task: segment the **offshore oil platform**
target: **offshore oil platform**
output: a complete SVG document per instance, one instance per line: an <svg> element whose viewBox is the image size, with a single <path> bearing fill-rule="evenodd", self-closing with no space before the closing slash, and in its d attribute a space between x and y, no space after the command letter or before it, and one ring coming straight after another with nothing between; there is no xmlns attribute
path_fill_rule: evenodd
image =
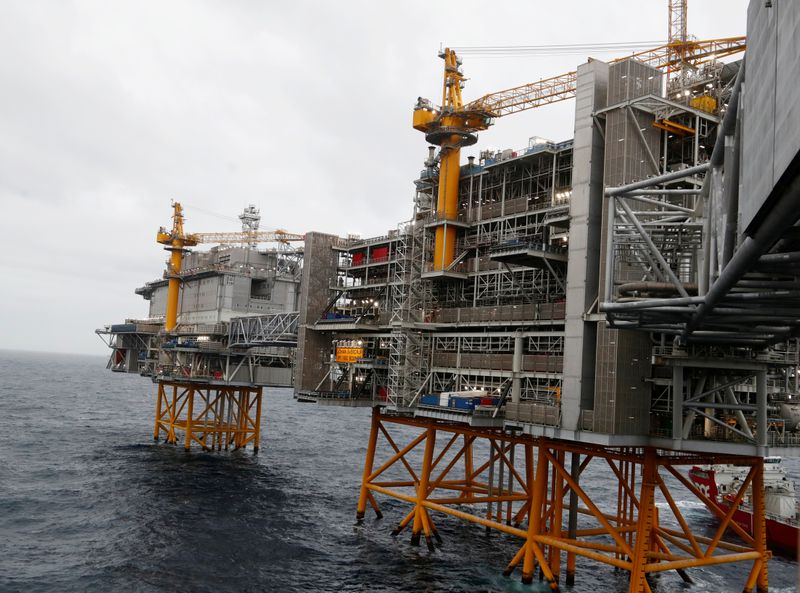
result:
<svg viewBox="0 0 800 593"><path fill-rule="evenodd" d="M464 102L461 59L445 48L442 105L419 98L412 121L431 147L415 185L413 216L382 236L369 238L259 231L255 208L244 211L242 233L186 234L180 204L174 205L173 226L157 235L171 256L164 277L136 291L150 301L149 317L99 329L112 349L110 369L149 375L158 386L153 437L205 448L258 447L263 385L293 385L297 401L373 408L357 511L359 521L370 508L381 518L380 495L409 503L393 532L411 531L411 543L436 547L436 516L447 515L519 538L505 574L519 570L526 584L538 574L553 589L574 582L578 563L602 563L630 573L630 591L650 591L648 576L671 571L690 582L692 567L742 564L744 591L767 591L769 556L765 530L764 457L800 455L800 307L800 105L799 4L785 0L750 2L747 36L699 41L687 36L686 0L669 0L669 43L610 62L591 59L572 72ZM520 150L486 151L462 165L459 154L499 117L568 99L575 99L574 138L560 143L534 137ZM743 467L740 480L723 505L686 476L690 467L721 464ZM712 537L693 532L677 501L687 497L703 502L720 521ZM604 467L614 502L581 486L581 476L587 467ZM188 252L189 246L219 243L207 252ZM733 520L747 508L749 526ZM279 246L261 250L263 240Z"/></svg>
<svg viewBox="0 0 800 593"><path fill-rule="evenodd" d="M158 229L157 240L171 254L163 277L135 290L149 302L149 316L143 320L131 319L95 331L112 348L108 369L150 376L158 386L153 438L164 437L168 443L176 444L181 431L186 449L193 443L212 450L246 447L250 443L256 452L259 447L263 385L292 385L292 362L297 340L297 309L300 296L303 250L289 247L292 242L302 241L304 236L283 231L260 232L260 212L251 204L240 216L243 228L241 233L185 233L182 205L173 203L173 227ZM206 243L220 244L205 252L189 252L189 247ZM279 245L268 249L256 249L262 241Z"/></svg>

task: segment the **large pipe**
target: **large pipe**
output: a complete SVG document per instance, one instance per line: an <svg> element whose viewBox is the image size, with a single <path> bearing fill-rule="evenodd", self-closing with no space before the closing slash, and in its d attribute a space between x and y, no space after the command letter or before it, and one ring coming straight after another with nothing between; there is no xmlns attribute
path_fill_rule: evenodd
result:
<svg viewBox="0 0 800 593"><path fill-rule="evenodd" d="M641 192L650 190L635 190L624 195L624 198L662 207L667 207L671 210L676 211L683 212L687 214L694 214L695 210L691 208L688 208L654 199L646 197L646 195L639 193ZM654 215L667 213L663 211L649 211L649 213ZM656 192L659 194L664 193L659 190ZM683 194L688 192L679 192Z"/></svg>
<svg viewBox="0 0 800 593"><path fill-rule="evenodd" d="M738 99L742 84L744 80L745 64L745 60L742 59L740 68L736 77L727 106L726 112L718 129L718 135L708 164L713 168L722 165L724 158L724 146L725 142L724 137L730 135L730 131L734 129L738 111L739 103ZM704 196L708 194L708 184L704 183L703 188Z"/></svg>
<svg viewBox="0 0 800 593"><path fill-rule="evenodd" d="M800 210L800 175L791 182L780 200L772 208L754 234L745 238L715 283L710 287L705 299L687 325L687 334L695 330L709 312L723 297L739 299L740 295L728 295L729 291L736 283L777 240L797 221Z"/></svg>
<svg viewBox="0 0 800 593"><path fill-rule="evenodd" d="M684 403L685 407L701 408L708 409L719 409L737 411L741 412L744 411L757 411L757 405L747 404L742 404L737 402L733 403L692 402L690 403Z"/></svg>
<svg viewBox="0 0 800 593"><path fill-rule="evenodd" d="M727 151L727 160L731 162L726 164L724 175L723 202L727 207L724 234L724 240L722 258L722 267L728 263L733 255L737 236L739 204L739 158L741 141L739 129L737 129Z"/></svg>
<svg viewBox="0 0 800 593"><path fill-rule="evenodd" d="M619 286L618 290L620 294L624 294L636 292L676 292L673 283L648 281L636 281L626 283ZM695 290L697 289L696 285L688 284L683 284L687 290Z"/></svg>
<svg viewBox="0 0 800 593"><path fill-rule="evenodd" d="M786 253L765 254L758 258L758 264L777 264L797 262L800 261L800 252L790 252Z"/></svg>
<svg viewBox="0 0 800 593"><path fill-rule="evenodd" d="M707 171L709 167L708 162L700 165L677 171L675 171L659 176L649 178L622 186L606 188L605 193L606 198L626 194L634 190L649 188L656 185L692 176Z"/></svg>
<svg viewBox="0 0 800 593"><path fill-rule="evenodd" d="M625 197L656 195L674 195L678 196L685 195L696 195L701 193L702 189L641 189L637 190L627 191ZM668 204L672 207L675 205ZM655 202L660 204L662 202Z"/></svg>
<svg viewBox="0 0 800 593"><path fill-rule="evenodd" d="M786 290L800 289L800 282L792 281L754 280L741 280L737 283L735 288L770 288Z"/></svg>
<svg viewBox="0 0 800 593"><path fill-rule="evenodd" d="M698 304L703 302L704 297L698 296L690 296L688 297L680 297L665 299L648 299L630 302L600 303L599 307L600 311L613 313L618 312L646 309Z"/></svg>
<svg viewBox="0 0 800 593"><path fill-rule="evenodd" d="M759 301L771 299L778 299L783 300L784 298L795 299L800 297L800 290L791 290L781 289L767 292L750 292L742 293L736 292L725 295L724 299L728 301Z"/></svg>
<svg viewBox="0 0 800 593"><path fill-rule="evenodd" d="M718 170L724 157L724 139L728 134L731 126L735 125L738 108L738 97L744 77L744 59L736 77L726 113L718 129L718 134L709 163L712 171L705 177L701 192L701 196L697 203L698 208L705 203L704 234L706 238L704 242L704 255L699 273L698 283L700 287L699 293L705 296L712 279L712 271L716 266L712 264L712 255L716 258L716 247L712 245L717 237L711 231L711 208L708 202L714 171Z"/></svg>
<svg viewBox="0 0 800 593"><path fill-rule="evenodd" d="M599 305L600 311L614 313L637 310L656 309L663 309L688 305L703 304L707 298L703 296L691 296L662 299L645 299L625 302L603 303ZM734 301L738 303L742 301L761 301L773 299L791 299L800 298L800 290L776 290L769 292L730 293L723 296L723 301ZM780 309L788 313L778 313L792 315L800 313L798 309ZM765 314L770 315L775 314L774 310ZM731 311L725 310L726 314Z"/></svg>

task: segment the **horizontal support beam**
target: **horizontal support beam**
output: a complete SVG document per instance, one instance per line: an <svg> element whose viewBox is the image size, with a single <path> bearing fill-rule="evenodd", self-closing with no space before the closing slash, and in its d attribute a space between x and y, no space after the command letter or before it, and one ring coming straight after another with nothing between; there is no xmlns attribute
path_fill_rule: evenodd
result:
<svg viewBox="0 0 800 593"><path fill-rule="evenodd" d="M709 169L709 163L703 164L685 169L668 173L660 176L650 178L622 186L605 188L605 197L611 197L623 195L634 190L649 188L659 184L681 179L705 172Z"/></svg>

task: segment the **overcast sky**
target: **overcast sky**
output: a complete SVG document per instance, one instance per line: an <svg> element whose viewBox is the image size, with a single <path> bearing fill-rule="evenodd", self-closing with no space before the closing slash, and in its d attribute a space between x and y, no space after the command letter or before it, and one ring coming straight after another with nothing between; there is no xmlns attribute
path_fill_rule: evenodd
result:
<svg viewBox="0 0 800 593"><path fill-rule="evenodd" d="M170 199L185 203L188 232L239 230L237 216L249 202L262 208L262 228L379 235L410 217L414 181L427 151L423 136L410 127L412 109L418 95L440 102L442 62L436 55L440 46L576 44L666 39L667 0L479 2L411 2L135 1L0 1L0 159L0 348L102 354L106 349L93 332L97 326L147 314L147 305L132 289L161 275L166 254L154 241L157 227L170 224ZM465 99L569 71L588 56L464 59ZM573 137L573 105L571 101L503 118L481 135L473 153L485 147L522 148L534 134L558 141ZM688 30L700 39L745 34L746 0L691 0Z"/></svg>

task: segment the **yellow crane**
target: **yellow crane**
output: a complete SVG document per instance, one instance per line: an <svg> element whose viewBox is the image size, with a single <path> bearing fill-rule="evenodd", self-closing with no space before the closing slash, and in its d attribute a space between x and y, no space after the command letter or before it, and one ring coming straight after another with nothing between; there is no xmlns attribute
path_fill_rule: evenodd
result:
<svg viewBox="0 0 800 593"><path fill-rule="evenodd" d="M179 202L173 202L173 224L171 230L161 226L157 234L157 242L164 245L164 249L171 253L167 268L168 286L165 322L165 329L168 333L173 330L177 323L177 315L181 281L179 276L182 266L183 258L186 248L200 244L247 244L251 245L262 242L276 242L284 244L299 241L304 241L305 236L301 234L290 233L284 230L266 231L259 231L255 230L238 232L208 233L185 233L183 225L184 221L183 208Z"/></svg>
<svg viewBox="0 0 800 593"><path fill-rule="evenodd" d="M461 94L465 80L461 67L461 60L452 49L446 48L440 55L444 60L443 92L441 106L434 105L429 99L419 98L413 112L413 127L425 134L426 142L440 147L440 167L436 213L436 228L433 269L437 271L446 270L455 259L455 252L457 227L451 223L457 218L460 168L460 148L474 144L477 140L476 132L488 129L495 118L569 99L575 96L577 75L575 71L485 95L469 103L464 104ZM633 58L669 73L695 67L699 64L744 51L746 47L746 37L742 36L705 40L690 40L687 35L686 18L687 0L669 0L669 35L667 44L614 59L611 63Z"/></svg>

